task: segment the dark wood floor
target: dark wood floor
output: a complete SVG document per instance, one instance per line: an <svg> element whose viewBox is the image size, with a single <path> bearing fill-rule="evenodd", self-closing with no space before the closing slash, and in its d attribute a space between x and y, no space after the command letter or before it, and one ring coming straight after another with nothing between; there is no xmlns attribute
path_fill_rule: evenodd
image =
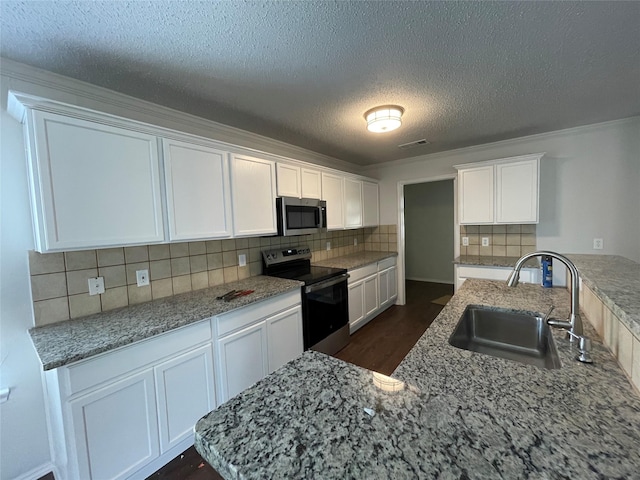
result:
<svg viewBox="0 0 640 480"><path fill-rule="evenodd" d="M391 307L352 335L350 344L334 356L343 360L387 375L391 374L444 307L430 302L442 296L453 294L453 285L426 282L406 281L406 305ZM222 480L221 476L206 463L192 446L146 480Z"/></svg>

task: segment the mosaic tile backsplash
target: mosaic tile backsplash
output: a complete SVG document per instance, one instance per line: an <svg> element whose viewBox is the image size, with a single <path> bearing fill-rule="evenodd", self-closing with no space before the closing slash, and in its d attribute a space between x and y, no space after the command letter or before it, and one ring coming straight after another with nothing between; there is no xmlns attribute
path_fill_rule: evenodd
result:
<svg viewBox="0 0 640 480"><path fill-rule="evenodd" d="M53 323L169 296L231 282L262 273L261 250L272 248L308 245L312 250L314 262L362 251L397 251L396 225L382 225L374 228L329 232L322 234L291 237L258 237L104 249L45 254L29 251L31 282L36 326ZM88 292L88 278L104 276L105 294L91 296ZM137 287L136 270L149 270L150 286ZM246 255L247 266L238 266L239 254ZM331 243L331 249L327 251L327 242Z"/></svg>
<svg viewBox="0 0 640 480"><path fill-rule="evenodd" d="M505 257L518 257L536 250L536 225L528 224L521 225L460 225L460 255ZM484 236L489 238L489 246L483 247L481 240ZM469 246L463 246L463 237L468 237L469 241Z"/></svg>

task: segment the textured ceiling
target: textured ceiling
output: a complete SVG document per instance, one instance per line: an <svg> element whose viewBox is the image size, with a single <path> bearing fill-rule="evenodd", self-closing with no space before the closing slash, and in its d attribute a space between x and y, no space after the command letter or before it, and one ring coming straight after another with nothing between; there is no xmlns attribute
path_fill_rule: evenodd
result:
<svg viewBox="0 0 640 480"><path fill-rule="evenodd" d="M216 121L278 139L357 164L365 165L640 114L640 2L364 2L296 1L292 2L98 1L0 1L0 55L15 60ZM377 136L366 131L363 113L375 105L395 103L406 108L402 129ZM432 143L405 151L397 145L424 138Z"/></svg>

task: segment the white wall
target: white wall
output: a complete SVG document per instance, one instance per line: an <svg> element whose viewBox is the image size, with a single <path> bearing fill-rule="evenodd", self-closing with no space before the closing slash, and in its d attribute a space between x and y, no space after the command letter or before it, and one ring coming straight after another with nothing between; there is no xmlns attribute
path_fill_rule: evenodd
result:
<svg viewBox="0 0 640 480"><path fill-rule="evenodd" d="M381 224L398 223L398 182L419 178L423 179L456 173L452 165L502 158L530 153L547 152L541 161L540 222L537 228L537 246L542 249L548 249L566 253L616 254L640 262L640 117L560 131L393 162L378 167L368 168L363 173L380 179ZM604 249L596 251L592 249L593 238L604 238Z"/></svg>
<svg viewBox="0 0 640 480"><path fill-rule="evenodd" d="M0 117L0 363L0 388L11 387L9 401L0 405L0 479L5 480L24 475L35 477L47 473L50 459L41 376L41 366L27 332L34 325L30 290L27 251L33 248L33 237L27 183L27 174L21 125L2 110Z"/></svg>
<svg viewBox="0 0 640 480"><path fill-rule="evenodd" d="M405 278L409 279L454 284L454 270L452 261L454 257L454 195L453 180L446 180L433 182L405 185L404 190L405 238Z"/></svg>

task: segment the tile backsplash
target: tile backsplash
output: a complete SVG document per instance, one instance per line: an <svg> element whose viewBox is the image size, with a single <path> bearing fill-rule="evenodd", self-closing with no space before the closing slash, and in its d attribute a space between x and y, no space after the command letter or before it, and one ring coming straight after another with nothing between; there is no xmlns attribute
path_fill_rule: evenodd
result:
<svg viewBox="0 0 640 480"><path fill-rule="evenodd" d="M383 225L374 228L366 228L292 237L259 237L192 242L42 254L33 251L29 252L29 260L35 320L37 326L53 323L169 296L218 285L262 274L261 251L272 248L307 245L311 248L313 262L362 251L397 251L396 225ZM105 290L103 294L90 296L88 292L88 279L97 276L104 277ZM137 287L136 270L149 270L150 286ZM237 264L240 253L246 255L247 265L242 267ZM327 242L331 242L331 249L327 250Z"/></svg>
<svg viewBox="0 0 640 480"><path fill-rule="evenodd" d="M460 225L460 255L506 257L518 257L536 250L536 225L532 224L525 224L521 225ZM489 246L482 246L482 237L489 237ZM463 246L463 237L468 237L469 241L469 246Z"/></svg>

